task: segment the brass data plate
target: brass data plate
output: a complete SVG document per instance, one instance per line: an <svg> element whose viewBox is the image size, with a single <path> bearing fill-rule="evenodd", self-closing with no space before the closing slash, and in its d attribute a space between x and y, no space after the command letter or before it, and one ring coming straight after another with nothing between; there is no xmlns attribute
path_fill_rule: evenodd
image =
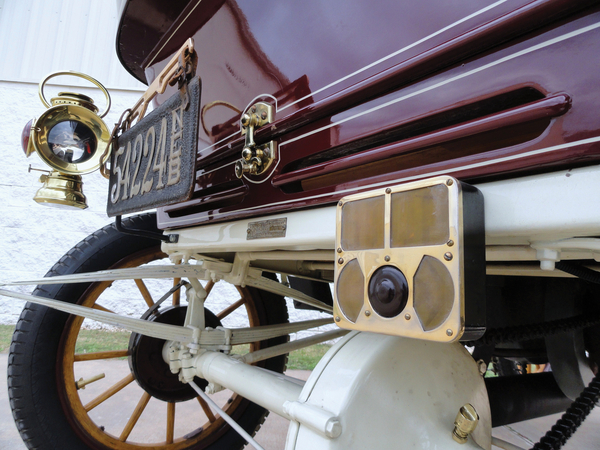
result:
<svg viewBox="0 0 600 450"><path fill-rule="evenodd" d="M146 116L132 128L121 135L111 155L109 189L107 215L112 216L141 211L182 202L190 199L193 192L195 174L200 96L200 78L194 78L186 85L190 103L186 109L181 94L177 92L159 107Z"/></svg>
<svg viewBox="0 0 600 450"><path fill-rule="evenodd" d="M247 234L247 240L284 237L286 236L287 222L287 218L281 218L279 219L274 219L256 222L252 222L248 223Z"/></svg>

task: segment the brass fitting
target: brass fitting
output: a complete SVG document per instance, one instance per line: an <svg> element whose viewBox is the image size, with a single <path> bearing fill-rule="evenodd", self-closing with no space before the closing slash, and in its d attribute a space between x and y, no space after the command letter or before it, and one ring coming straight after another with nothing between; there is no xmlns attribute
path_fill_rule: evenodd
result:
<svg viewBox="0 0 600 450"><path fill-rule="evenodd" d="M457 442L463 444L467 442L469 435L476 429L479 419L479 417L475 409L471 404L468 403L461 407L454 421L454 428L452 434L453 439Z"/></svg>

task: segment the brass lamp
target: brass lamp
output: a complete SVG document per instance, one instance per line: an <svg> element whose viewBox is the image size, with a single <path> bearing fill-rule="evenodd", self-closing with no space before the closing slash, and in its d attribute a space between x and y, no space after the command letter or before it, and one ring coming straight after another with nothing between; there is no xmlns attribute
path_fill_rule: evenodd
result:
<svg viewBox="0 0 600 450"><path fill-rule="evenodd" d="M39 95L42 102L48 109L38 118L30 121L23 131L22 144L27 157L35 151L46 164L53 170L41 176L40 180L43 184L34 197L35 201L49 206L87 208L86 198L82 191L82 180L81 175L95 171L107 160L111 134L108 128L102 119L109 111L111 102L109 94L105 87L92 77L81 73L70 71L63 71L50 74L39 84ZM101 89L105 96L107 104L106 110L101 114L91 98L82 94L67 92L61 92L48 103L43 92L45 84L52 78L60 75L69 75L86 79Z"/></svg>

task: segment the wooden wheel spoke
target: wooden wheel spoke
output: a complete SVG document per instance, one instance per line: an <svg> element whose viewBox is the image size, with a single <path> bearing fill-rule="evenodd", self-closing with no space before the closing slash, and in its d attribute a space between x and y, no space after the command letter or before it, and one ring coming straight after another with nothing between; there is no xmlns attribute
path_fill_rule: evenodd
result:
<svg viewBox="0 0 600 450"><path fill-rule="evenodd" d="M175 306L179 306L180 304L180 298L181 288L179 289L173 293L172 305ZM181 282L181 278L175 278L173 284L173 286L175 286L179 283Z"/></svg>
<svg viewBox="0 0 600 450"><path fill-rule="evenodd" d="M109 388L108 390L101 394L84 406L85 411L88 412L100 404L108 399L134 381L134 374L130 374Z"/></svg>
<svg viewBox="0 0 600 450"><path fill-rule="evenodd" d="M107 359L123 357L127 357L129 354L129 350L116 350L114 351L106 351L87 353L80 353L74 355L74 361L76 362L81 361L85 361Z"/></svg>
<svg viewBox="0 0 600 450"><path fill-rule="evenodd" d="M95 305L94 303L93 309L95 309L107 312L115 314L113 313L115 312L102 306L96 303Z"/></svg>
<svg viewBox="0 0 600 450"><path fill-rule="evenodd" d="M139 279L134 279L135 282L145 301L148 306L148 307L152 307L154 305L154 301L143 280Z"/></svg>
<svg viewBox="0 0 600 450"><path fill-rule="evenodd" d="M167 419L166 442L168 444L172 444L174 437L175 413L175 402L167 402Z"/></svg>
<svg viewBox="0 0 600 450"><path fill-rule="evenodd" d="M216 422L216 418L210 409L210 408L206 402L199 396L197 397L196 397L202 408L208 419L210 423Z"/></svg>
<svg viewBox="0 0 600 450"><path fill-rule="evenodd" d="M129 436L151 398L151 395L146 392L144 392L134 411L131 416L121 434L119 438L121 441L125 442Z"/></svg>
<svg viewBox="0 0 600 450"><path fill-rule="evenodd" d="M209 280L205 286L204 288L207 294L207 296L209 295L215 283L214 281L210 280Z"/></svg>
<svg viewBox="0 0 600 450"><path fill-rule="evenodd" d="M246 299L242 298L230 305L216 315L218 319L222 320L223 319L242 306L246 303Z"/></svg>

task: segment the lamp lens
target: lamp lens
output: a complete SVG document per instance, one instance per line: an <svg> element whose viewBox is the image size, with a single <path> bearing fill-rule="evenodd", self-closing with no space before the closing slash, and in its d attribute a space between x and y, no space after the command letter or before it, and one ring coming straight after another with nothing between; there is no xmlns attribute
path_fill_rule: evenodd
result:
<svg viewBox="0 0 600 450"><path fill-rule="evenodd" d="M57 123L48 134L48 145L55 155L67 163L78 163L85 162L93 156L97 147L97 141L95 135L89 127L82 123L75 121L70 120Z"/></svg>
<svg viewBox="0 0 600 450"><path fill-rule="evenodd" d="M22 132L21 139L22 146L23 150L27 156L27 154L28 146L31 133L31 129L34 119L31 119L25 126Z"/></svg>

